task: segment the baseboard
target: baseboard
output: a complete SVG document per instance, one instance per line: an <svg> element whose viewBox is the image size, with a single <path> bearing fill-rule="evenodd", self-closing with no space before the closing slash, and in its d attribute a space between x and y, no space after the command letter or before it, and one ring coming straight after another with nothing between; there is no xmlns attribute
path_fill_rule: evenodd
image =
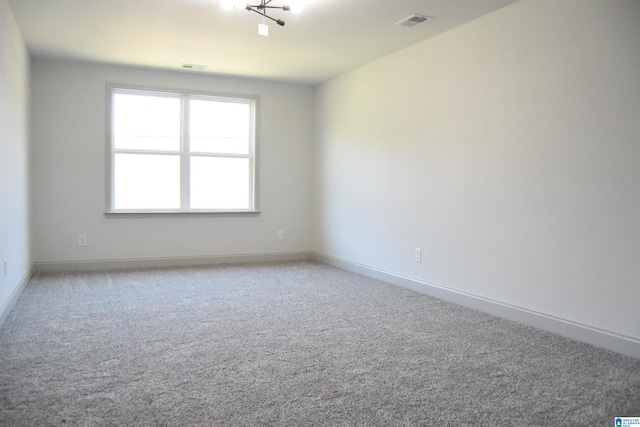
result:
<svg viewBox="0 0 640 427"><path fill-rule="evenodd" d="M182 267L227 264L235 264L265 262L276 262L308 260L312 258L311 252L280 252L274 253L240 254L208 256L182 257L150 258L124 259L92 260L63 261L59 262L34 262L34 269L35 273L113 270L120 269L153 268Z"/></svg>
<svg viewBox="0 0 640 427"><path fill-rule="evenodd" d="M319 253L312 253L312 259L316 261L412 290L500 317L527 325L572 339L632 357L640 358L640 340L564 319L486 298L437 285L346 260Z"/></svg>
<svg viewBox="0 0 640 427"><path fill-rule="evenodd" d="M245 254L187 257L92 260L87 260L56 262L35 262L33 268L14 291L9 299L0 310L0 326L29 281L32 273L104 270L142 268L178 267L227 264L312 260L337 267L349 271L409 289L464 306L527 325L635 358L640 358L640 340L542 313L412 278L317 252L284 252L280 253Z"/></svg>
<svg viewBox="0 0 640 427"><path fill-rule="evenodd" d="M11 311L15 305L17 301L26 287L34 273L34 268L32 267L23 277L18 284L11 293L8 298L5 302L0 308L0 326L2 325Z"/></svg>

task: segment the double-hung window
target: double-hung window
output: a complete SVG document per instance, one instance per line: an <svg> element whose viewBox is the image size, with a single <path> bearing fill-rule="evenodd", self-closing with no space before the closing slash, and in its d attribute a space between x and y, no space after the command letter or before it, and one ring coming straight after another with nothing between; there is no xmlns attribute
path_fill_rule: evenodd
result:
<svg viewBox="0 0 640 427"><path fill-rule="evenodd" d="M108 211L113 213L160 212L256 212L255 163L255 134L256 98L217 96L169 91L152 91L110 86L109 90L110 102L110 154Z"/></svg>

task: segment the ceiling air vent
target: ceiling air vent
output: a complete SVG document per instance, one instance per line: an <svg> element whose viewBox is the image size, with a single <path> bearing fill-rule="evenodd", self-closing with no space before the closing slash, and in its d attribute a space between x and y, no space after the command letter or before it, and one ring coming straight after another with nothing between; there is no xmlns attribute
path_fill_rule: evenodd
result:
<svg viewBox="0 0 640 427"><path fill-rule="evenodd" d="M183 63L182 66L182 68L186 69L197 70L203 70L207 68L207 66L206 65L190 64Z"/></svg>
<svg viewBox="0 0 640 427"><path fill-rule="evenodd" d="M397 22L395 25L398 26L413 27L417 25L433 19L434 18L422 15L414 14Z"/></svg>

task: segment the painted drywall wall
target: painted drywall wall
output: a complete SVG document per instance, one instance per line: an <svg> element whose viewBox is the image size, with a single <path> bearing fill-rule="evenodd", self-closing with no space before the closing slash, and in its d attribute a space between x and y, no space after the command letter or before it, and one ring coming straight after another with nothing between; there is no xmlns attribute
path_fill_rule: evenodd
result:
<svg viewBox="0 0 640 427"><path fill-rule="evenodd" d="M326 83L317 90L316 202L318 227L315 239L318 252L346 261L427 282L634 339L640 339L640 173L640 2L634 0L584 1L523 0L463 26L403 50ZM414 262L414 248L422 248L423 262Z"/></svg>
<svg viewBox="0 0 640 427"><path fill-rule="evenodd" d="M0 320L7 314L11 305L28 279L31 271L30 240L28 163L29 159L28 128L29 104L29 58L25 45L10 8L5 0L0 0Z"/></svg>
<svg viewBox="0 0 640 427"><path fill-rule="evenodd" d="M306 86L254 80L219 77L182 71L173 72L42 59L32 60L32 108L34 255L35 264L73 261L221 256L228 255L300 252L310 250L311 180L311 144L313 137L313 89ZM107 82L150 87L200 90L218 93L259 95L258 152L259 206L261 214L257 216L109 217L104 216L106 192L106 86ZM87 234L87 247L78 247L78 234ZM277 229L285 230L285 240L276 240Z"/></svg>

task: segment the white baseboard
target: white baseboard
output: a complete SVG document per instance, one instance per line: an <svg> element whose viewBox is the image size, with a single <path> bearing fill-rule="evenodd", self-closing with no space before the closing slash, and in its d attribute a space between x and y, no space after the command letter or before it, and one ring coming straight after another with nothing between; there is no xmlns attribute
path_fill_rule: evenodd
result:
<svg viewBox="0 0 640 427"><path fill-rule="evenodd" d="M640 340L564 319L478 296L422 281L320 253L313 253L312 259L316 261L412 290L500 317L560 335L569 338L632 357L640 358Z"/></svg>
<svg viewBox="0 0 640 427"><path fill-rule="evenodd" d="M275 262L309 260L313 255L309 252L282 252L278 253L239 254L210 256L180 257L126 259L92 260L86 260L51 262L34 262L34 269L36 273L82 271L91 271L125 269L179 267L227 264L234 264L264 262Z"/></svg>
<svg viewBox="0 0 640 427"><path fill-rule="evenodd" d="M34 262L33 272L58 272L168 267L199 266L204 265L313 260L422 293L507 319L632 357L640 358L640 340L557 317L430 283L413 278L381 270L373 267L315 252L285 252L279 253L246 254L188 257L94 260L87 260L56 262ZM0 310L0 325L8 314L31 277L31 271L12 294L10 298Z"/></svg>
<svg viewBox="0 0 640 427"><path fill-rule="evenodd" d="M15 305L17 301L26 287L34 273L34 269L32 267L23 277L18 284L11 293L8 298L2 306L0 306L0 326L2 325L9 314Z"/></svg>

